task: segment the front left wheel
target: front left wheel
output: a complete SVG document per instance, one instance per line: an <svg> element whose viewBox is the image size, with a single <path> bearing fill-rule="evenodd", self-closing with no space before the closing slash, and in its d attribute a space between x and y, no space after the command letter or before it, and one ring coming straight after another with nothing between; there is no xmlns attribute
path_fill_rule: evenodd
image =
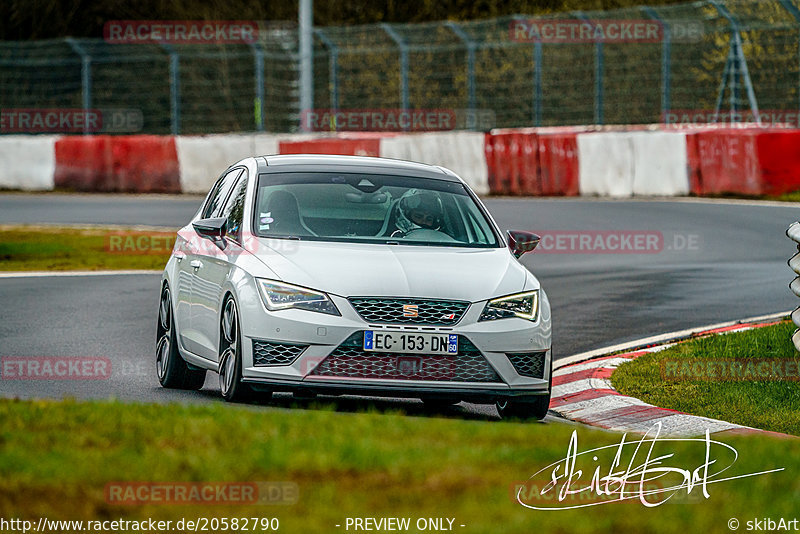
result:
<svg viewBox="0 0 800 534"><path fill-rule="evenodd" d="M161 293L156 340L156 369L158 378L161 385L166 388L193 390L200 390L205 383L206 371L202 369L193 369L184 361L177 348L177 340L172 309L171 294L168 286L164 285Z"/></svg>

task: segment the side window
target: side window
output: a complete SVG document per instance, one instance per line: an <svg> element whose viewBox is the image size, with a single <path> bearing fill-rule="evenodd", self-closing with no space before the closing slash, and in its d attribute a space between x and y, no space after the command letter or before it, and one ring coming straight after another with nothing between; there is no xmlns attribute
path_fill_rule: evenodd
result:
<svg viewBox="0 0 800 534"><path fill-rule="evenodd" d="M248 179L247 171L245 170L241 177L234 187L224 207L220 216L227 218L226 233L234 240L241 243L241 236L245 204L245 199L247 191Z"/></svg>
<svg viewBox="0 0 800 534"><path fill-rule="evenodd" d="M209 192L203 204L200 214L200 218L207 218L208 214L211 210L210 206L219 193L225 175L219 177Z"/></svg>
<svg viewBox="0 0 800 534"><path fill-rule="evenodd" d="M242 170L240 167L229 171L220 178L215 185L202 212L202 218L219 217L225 201L232 187Z"/></svg>

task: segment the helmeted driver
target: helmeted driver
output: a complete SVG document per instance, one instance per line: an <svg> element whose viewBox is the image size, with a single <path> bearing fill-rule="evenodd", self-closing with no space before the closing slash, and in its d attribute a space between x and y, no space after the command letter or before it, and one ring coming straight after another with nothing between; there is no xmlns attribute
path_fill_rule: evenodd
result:
<svg viewBox="0 0 800 534"><path fill-rule="evenodd" d="M406 234L417 229L440 230L443 223L443 207L440 198L435 193L428 191L420 191L416 189L411 189L403 195L399 201L396 224L401 233Z"/></svg>

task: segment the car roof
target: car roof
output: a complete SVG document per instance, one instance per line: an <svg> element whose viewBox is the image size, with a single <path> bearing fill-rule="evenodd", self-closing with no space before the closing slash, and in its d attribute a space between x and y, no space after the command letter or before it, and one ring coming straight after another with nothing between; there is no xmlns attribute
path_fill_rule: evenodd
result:
<svg viewBox="0 0 800 534"><path fill-rule="evenodd" d="M386 158L359 156L327 155L312 154L295 154L291 155L272 155L255 158L259 163L258 173L283 172L291 171L304 172L323 172L335 170L335 172L363 172L378 173L395 172L407 175L457 182L461 181L455 174L440 167L422 163Z"/></svg>

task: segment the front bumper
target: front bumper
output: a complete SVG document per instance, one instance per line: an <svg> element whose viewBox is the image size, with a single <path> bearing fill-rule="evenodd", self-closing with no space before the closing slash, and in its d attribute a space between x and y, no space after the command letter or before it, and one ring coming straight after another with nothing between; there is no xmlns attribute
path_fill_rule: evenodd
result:
<svg viewBox="0 0 800 534"><path fill-rule="evenodd" d="M343 316L334 316L300 310L266 311L257 294L240 296L243 338L243 381L267 390L333 394L351 394L404 397L445 397L482 402L491 402L498 399L548 394L552 359L550 311L546 295L541 291L539 316L536 322L515 318L477 322L486 301L471 304L457 324L451 327L391 324L371 324L362 319L344 297L330 296ZM459 335L460 346L473 348L490 371L491 379L485 374L479 379L460 380L461 375L439 375L416 380L415 376L370 378L363 373L355 373L351 376L320 374L331 360L325 360L337 353L342 362L342 346L353 347L365 330L382 330ZM253 340L269 343L303 345L296 356L291 349L279 365L255 365ZM540 377L525 376L519 372L519 358L531 353L541 353L542 369ZM448 362L452 369L460 369L461 358L468 357L477 362L475 354L461 351ZM437 357L422 357L422 366L427 365ZM412 355L396 354L396 358L406 358ZM512 360L509 355L516 357L517 368Z"/></svg>

